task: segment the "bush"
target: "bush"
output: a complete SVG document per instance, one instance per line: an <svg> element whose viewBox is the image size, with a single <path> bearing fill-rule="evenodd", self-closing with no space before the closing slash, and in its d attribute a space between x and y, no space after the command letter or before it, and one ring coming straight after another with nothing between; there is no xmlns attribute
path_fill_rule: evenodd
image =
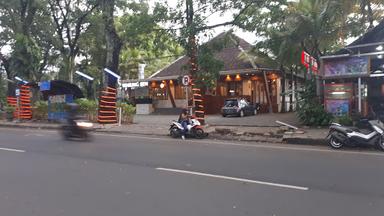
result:
<svg viewBox="0 0 384 216"><path fill-rule="evenodd" d="M315 93L316 91L316 86L314 80L312 80L307 82L303 91L299 92L299 96L300 100L298 104L299 106L297 112L298 117L303 124L310 126L325 126L329 125L333 118L332 114L326 112L322 104L320 104Z"/></svg>
<svg viewBox="0 0 384 216"><path fill-rule="evenodd" d="M133 105L124 103L120 103L119 102L118 107L122 109L122 123L132 123L133 121L133 117L136 111L136 109Z"/></svg>
<svg viewBox="0 0 384 216"><path fill-rule="evenodd" d="M39 120L47 120L48 118L48 102L46 101L36 101L33 108L33 118Z"/></svg>
<svg viewBox="0 0 384 216"><path fill-rule="evenodd" d="M97 119L97 109L98 105L96 101L83 98L81 99L79 99L75 100L75 104L76 102L79 106L79 111L84 115L91 121L96 121Z"/></svg>
<svg viewBox="0 0 384 216"><path fill-rule="evenodd" d="M336 120L336 122L342 125L348 126L352 126L353 124L353 119L350 117L346 115L338 117L334 120Z"/></svg>

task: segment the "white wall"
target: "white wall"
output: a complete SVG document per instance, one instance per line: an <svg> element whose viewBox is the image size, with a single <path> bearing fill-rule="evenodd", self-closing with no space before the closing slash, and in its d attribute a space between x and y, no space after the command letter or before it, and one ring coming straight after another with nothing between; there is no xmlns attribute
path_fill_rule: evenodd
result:
<svg viewBox="0 0 384 216"><path fill-rule="evenodd" d="M154 107L157 108L173 108L172 105L171 100L169 99L167 100L154 100ZM187 105L187 100L185 99L175 99L175 101L176 107L181 108L186 107Z"/></svg>

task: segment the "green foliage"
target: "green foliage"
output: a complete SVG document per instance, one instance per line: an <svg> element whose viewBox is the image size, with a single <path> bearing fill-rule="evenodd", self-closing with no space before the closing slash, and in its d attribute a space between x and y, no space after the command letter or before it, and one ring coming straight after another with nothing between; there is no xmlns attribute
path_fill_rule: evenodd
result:
<svg viewBox="0 0 384 216"><path fill-rule="evenodd" d="M340 124L343 125L348 126L352 126L353 124L353 119L350 117L346 115L345 115L335 118L335 121Z"/></svg>
<svg viewBox="0 0 384 216"><path fill-rule="evenodd" d="M225 41L220 40L216 41L212 44L206 44L199 47L198 60L199 71L196 75L196 84L200 87L204 87L208 89L212 89L212 88L216 87L216 82L219 77L219 73L222 68L224 67L224 63L222 61L218 60L214 57L214 52L218 52L219 51L223 48L224 42ZM223 45L220 47L221 46L217 45L221 43Z"/></svg>
<svg viewBox="0 0 384 216"><path fill-rule="evenodd" d="M12 70L17 71L17 74L25 79L30 80L36 80L36 77L32 76L37 72L40 65L41 57L41 50L32 38L28 36L21 34L16 34L16 41L13 47L12 59L11 64Z"/></svg>
<svg viewBox="0 0 384 216"><path fill-rule="evenodd" d="M86 114L95 112L97 109L97 103L96 101L83 98L75 100L75 104L76 102L79 106L79 111Z"/></svg>
<svg viewBox="0 0 384 216"><path fill-rule="evenodd" d="M33 114L33 118L37 120L47 120L48 116L48 105L47 101L37 101L34 103Z"/></svg>
<svg viewBox="0 0 384 216"><path fill-rule="evenodd" d="M122 109L122 123L132 123L133 121L133 117L136 111L136 109L133 105L125 103L120 103L119 102L118 107Z"/></svg>
<svg viewBox="0 0 384 216"><path fill-rule="evenodd" d="M11 106L5 106L4 109L6 113L13 113L15 111L15 107Z"/></svg>
<svg viewBox="0 0 384 216"><path fill-rule="evenodd" d="M303 90L299 92L299 96L300 100L298 104L297 114L302 123L309 126L327 126L332 121L333 117L331 114L326 112L322 104L319 103L319 100L315 94L316 90L316 86L314 80L308 80Z"/></svg>

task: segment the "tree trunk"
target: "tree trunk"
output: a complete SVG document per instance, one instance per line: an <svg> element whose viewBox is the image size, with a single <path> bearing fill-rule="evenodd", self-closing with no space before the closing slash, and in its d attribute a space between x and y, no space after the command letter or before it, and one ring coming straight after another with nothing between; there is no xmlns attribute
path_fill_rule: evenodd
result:
<svg viewBox="0 0 384 216"><path fill-rule="evenodd" d="M368 11L367 16L369 24L369 29L372 29L374 26L374 17L372 9L371 1L370 0L366 0L367 9Z"/></svg>
<svg viewBox="0 0 384 216"><path fill-rule="evenodd" d="M286 112L286 94L285 96L286 88L286 74L284 69L282 65L281 65L280 69L283 74L282 73L281 84L282 101L281 99L282 104L281 108L281 112L284 113Z"/></svg>
<svg viewBox="0 0 384 216"><path fill-rule="evenodd" d="M196 34L196 30L194 24L194 15L193 0L186 0L186 18L187 22L188 40L188 45L187 49L188 55L190 59L190 73L192 77L192 85L193 99L195 110L195 115L198 120L203 124L205 124L205 115L204 102L201 89L195 85L196 82L194 81L198 72L197 49Z"/></svg>
<svg viewBox="0 0 384 216"><path fill-rule="evenodd" d="M166 86L169 97L171 101L173 109L174 108L176 108L176 104L174 98L174 96L173 96L171 88L170 83L169 81L166 81Z"/></svg>
<svg viewBox="0 0 384 216"><path fill-rule="evenodd" d="M106 67L114 72L118 74L119 60L120 53L122 45L122 44L121 40L116 32L113 13L114 13L115 0L103 0L102 3L102 8L103 18L105 26L106 52Z"/></svg>

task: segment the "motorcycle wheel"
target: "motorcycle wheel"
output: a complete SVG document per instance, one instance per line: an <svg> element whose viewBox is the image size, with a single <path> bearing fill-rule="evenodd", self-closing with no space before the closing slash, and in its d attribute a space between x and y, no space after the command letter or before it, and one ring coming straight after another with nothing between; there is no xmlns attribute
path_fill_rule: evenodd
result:
<svg viewBox="0 0 384 216"><path fill-rule="evenodd" d="M195 137L198 139L203 139L205 135L204 131L200 128L197 128L195 131Z"/></svg>
<svg viewBox="0 0 384 216"><path fill-rule="evenodd" d="M170 136L173 138L178 138L180 135L179 129L175 127L172 127L170 130Z"/></svg>
<svg viewBox="0 0 384 216"><path fill-rule="evenodd" d="M64 140L70 140L71 134L71 133L70 129L66 126L62 126L61 130L61 134Z"/></svg>
<svg viewBox="0 0 384 216"><path fill-rule="evenodd" d="M342 148L344 144L336 139L332 134L331 137L329 139L329 144L332 148L337 149L338 149Z"/></svg>
<svg viewBox="0 0 384 216"><path fill-rule="evenodd" d="M381 139L377 145L378 149L382 151L384 151L384 138L381 138Z"/></svg>

